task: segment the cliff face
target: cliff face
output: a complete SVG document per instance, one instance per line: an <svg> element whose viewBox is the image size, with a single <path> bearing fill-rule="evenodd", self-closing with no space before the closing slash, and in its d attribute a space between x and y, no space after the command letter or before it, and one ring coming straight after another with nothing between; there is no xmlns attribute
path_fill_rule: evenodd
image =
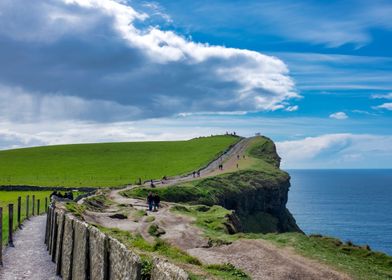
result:
<svg viewBox="0 0 392 280"><path fill-rule="evenodd" d="M288 192L290 185L288 173L282 172L275 176L261 171L248 170L246 171L241 171L229 174L226 176L214 177L202 181L195 187L206 189L210 195L215 199L214 203L207 201L204 203L211 204L218 204L230 210L234 210L240 219L244 231L255 232L278 232L301 231L290 213L286 208L286 204L288 199Z"/></svg>
<svg viewBox="0 0 392 280"><path fill-rule="evenodd" d="M279 169L280 163L280 158L276 151L273 141L265 137L255 137L250 140L247 147L246 154L249 161L244 169L229 173L224 173L220 175L199 180L161 188L157 188L154 192L158 193L163 201L178 202L185 202L193 204L202 204L210 206L215 205L220 205L230 210L234 210L241 222L241 230L248 232L285 232L294 231L301 232L290 212L286 208L290 183L290 178L287 173ZM145 188L140 188L124 194L130 196L134 196L145 197L151 189Z"/></svg>

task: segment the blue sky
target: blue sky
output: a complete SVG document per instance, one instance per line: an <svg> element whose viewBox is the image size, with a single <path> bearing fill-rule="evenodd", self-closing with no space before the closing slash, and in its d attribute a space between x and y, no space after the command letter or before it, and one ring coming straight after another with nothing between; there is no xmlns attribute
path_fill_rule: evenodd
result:
<svg viewBox="0 0 392 280"><path fill-rule="evenodd" d="M192 137L235 131L245 136L260 132L276 140L285 168L392 168L392 24L390 20L392 5L391 1L267 1L245 0L176 1L48 0L32 3L20 0L5 0L0 2L0 149L64 143L187 139Z"/></svg>

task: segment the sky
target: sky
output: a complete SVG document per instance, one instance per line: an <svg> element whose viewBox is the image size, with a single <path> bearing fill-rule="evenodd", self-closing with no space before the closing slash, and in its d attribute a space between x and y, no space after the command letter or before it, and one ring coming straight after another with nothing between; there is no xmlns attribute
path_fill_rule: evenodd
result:
<svg viewBox="0 0 392 280"><path fill-rule="evenodd" d="M194 137L235 131L242 136L251 136L258 132L271 138L276 142L283 168L392 168L392 38L392 1L323 1L193 0L159 1L113 0L43 0L39 1L1 0L0 5L0 149L71 143L189 139Z"/></svg>

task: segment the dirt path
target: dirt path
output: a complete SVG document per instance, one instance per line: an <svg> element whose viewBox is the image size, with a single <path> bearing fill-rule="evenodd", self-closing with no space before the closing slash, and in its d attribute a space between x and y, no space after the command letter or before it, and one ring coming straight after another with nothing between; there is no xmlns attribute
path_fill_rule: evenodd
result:
<svg viewBox="0 0 392 280"><path fill-rule="evenodd" d="M349 280L349 277L315 261L302 257L290 250L279 248L263 240L251 240L241 239L231 244L218 247L206 248L196 248L187 250L188 253L198 258L207 264L218 264L230 263L243 270L249 274L253 280L317 280L321 279L326 280Z"/></svg>
<svg viewBox="0 0 392 280"><path fill-rule="evenodd" d="M253 137L242 139L223 155L219 158L215 160L210 163L204 168L200 170L200 177L193 177L193 173L185 176L180 176L169 178L163 184L161 180L155 180L154 183L156 187L164 187L176 184L195 180L214 176L225 173L235 171L237 168L237 162L239 165L239 167L247 162L248 158L244 158L245 152L249 144ZM120 204L126 204L130 203L130 199L124 197L119 193L137 187L133 185L128 186L128 187L120 189L112 190L109 195L110 199ZM223 163L223 170L219 170L219 165ZM150 184L148 183L143 186L150 186ZM83 199L79 202L83 204Z"/></svg>
<svg viewBox="0 0 392 280"><path fill-rule="evenodd" d="M61 278L57 277L55 271L55 265L51 260L51 258L46 249L44 242L46 215L41 216L31 217L30 220L24 222L24 226L23 229L16 232L14 238L14 248L9 247L5 249L3 262L4 267L0 269L0 279L5 280L20 280L24 279L33 280L60 280Z"/></svg>

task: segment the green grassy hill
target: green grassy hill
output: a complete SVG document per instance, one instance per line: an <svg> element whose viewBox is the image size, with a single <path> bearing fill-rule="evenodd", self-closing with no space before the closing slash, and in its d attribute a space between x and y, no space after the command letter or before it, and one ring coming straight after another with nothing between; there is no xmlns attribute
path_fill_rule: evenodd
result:
<svg viewBox="0 0 392 280"><path fill-rule="evenodd" d="M214 136L210 137L203 137L185 141L155 142L139 142L88 144L50 146L0 151L0 185L24 185L77 187L82 186L118 186L136 182L139 177L143 180L154 179L186 173L192 171L205 165L230 146L238 141L240 137L228 136Z"/></svg>

